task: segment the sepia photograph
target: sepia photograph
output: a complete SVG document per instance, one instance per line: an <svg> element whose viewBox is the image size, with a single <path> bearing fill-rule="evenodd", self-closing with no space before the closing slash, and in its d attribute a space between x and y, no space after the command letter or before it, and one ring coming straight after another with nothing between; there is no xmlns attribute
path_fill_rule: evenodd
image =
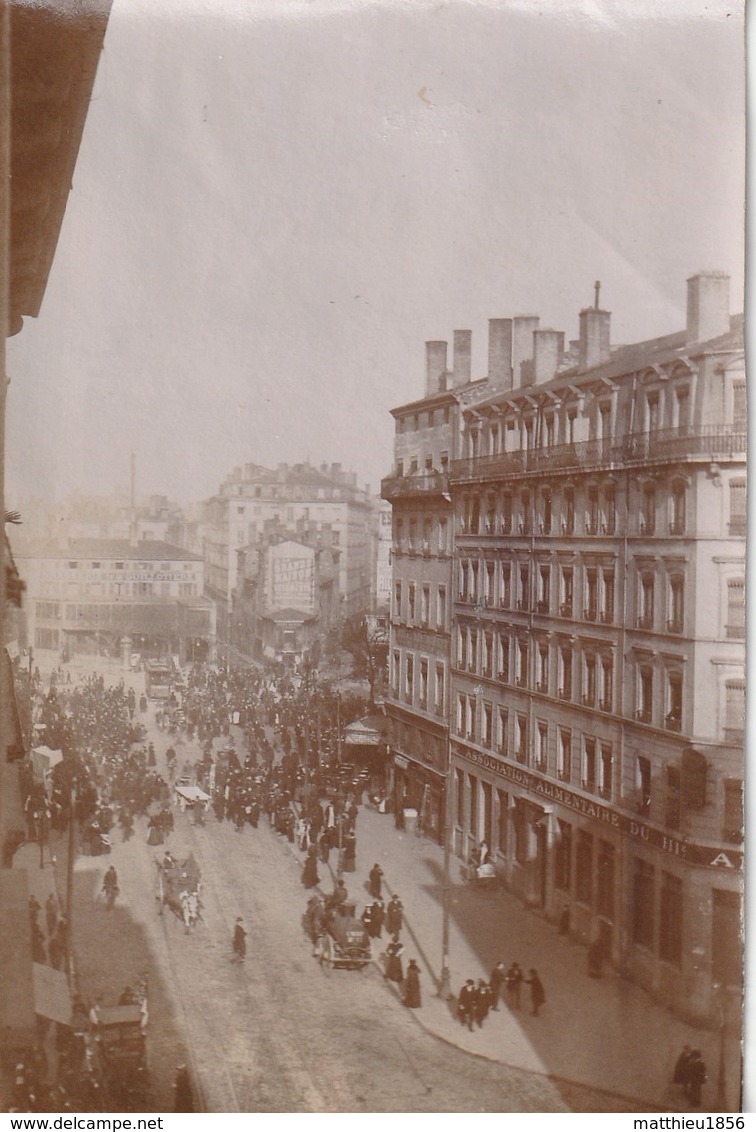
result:
<svg viewBox="0 0 756 1132"><path fill-rule="evenodd" d="M237 1114L645 1114L653 1127L744 1128L744 768L746 689L747 400L745 355L746 7L736 0L0 0L0 309L4 315L0 474L5 529L0 588L0 1113L11 1114L141 1114L145 1130Z"/></svg>

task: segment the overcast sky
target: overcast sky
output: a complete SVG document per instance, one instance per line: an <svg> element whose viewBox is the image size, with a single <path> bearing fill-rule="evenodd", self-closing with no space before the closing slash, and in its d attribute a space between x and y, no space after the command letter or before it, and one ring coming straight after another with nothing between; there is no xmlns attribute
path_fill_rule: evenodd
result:
<svg viewBox="0 0 756 1132"><path fill-rule="evenodd" d="M74 489L98 494L129 488L129 451L137 450L137 492L164 492L182 501L207 497L236 463L338 460L375 489L392 464L392 407L423 395L425 339L452 339L454 327L473 330L473 376L486 375L488 318L531 312L574 339L579 308L591 304L597 278L616 344L671 332L684 325L686 276L711 267L732 273L732 311L743 309L744 58L742 4L697 0L562 2L391 0L169 0L159 18L143 0L115 0L68 206L41 314L9 342L8 505L29 493L61 498Z"/></svg>

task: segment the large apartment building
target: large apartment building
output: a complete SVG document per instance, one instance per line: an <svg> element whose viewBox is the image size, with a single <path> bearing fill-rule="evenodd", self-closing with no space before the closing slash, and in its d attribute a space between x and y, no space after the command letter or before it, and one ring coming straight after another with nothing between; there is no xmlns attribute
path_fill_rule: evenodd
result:
<svg viewBox="0 0 756 1132"><path fill-rule="evenodd" d="M677 334L614 349L611 344L609 313L596 304L580 312L580 336L565 353L563 333L541 328L537 319L492 320L488 377L470 405L460 405L460 452L449 465L446 523L453 522L450 609L449 767L455 851L465 858L484 839L508 888L587 943L600 938L613 964L678 1010L703 1018L721 1008L721 987L740 986L742 964L740 940L743 801L745 506L745 381L742 320L729 315L729 278L713 272L689 279L687 326ZM400 668L399 685L418 716L424 641L413 636L411 675Z"/></svg>
<svg viewBox="0 0 756 1132"><path fill-rule="evenodd" d="M368 491L357 486L355 473L345 472L339 464L313 466L306 463L293 465L280 464L275 470L252 464L237 468L221 484L218 493L206 502L203 526L206 592L216 603L219 638L227 639L233 594L238 581L237 551L256 542L263 531L272 524L294 525L303 522L308 530L315 533L321 547L333 550L337 557L337 578L340 601L339 615L349 616L367 609L371 601L372 555L369 524L374 502Z"/></svg>

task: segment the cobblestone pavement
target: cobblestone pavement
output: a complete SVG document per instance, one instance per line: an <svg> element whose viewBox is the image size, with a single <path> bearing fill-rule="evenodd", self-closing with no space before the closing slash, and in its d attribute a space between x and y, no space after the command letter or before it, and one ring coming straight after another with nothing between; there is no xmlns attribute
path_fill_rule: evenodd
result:
<svg viewBox="0 0 756 1132"><path fill-rule="evenodd" d="M615 1112L679 1108L680 1100L666 1085L670 1058L687 1036L672 1019L619 979L596 982L576 973L583 952L509 898L454 888L452 910L452 969L454 982L487 974L497 958L534 964L545 977L548 1001L543 1018L516 1017L503 1010L473 1035L462 1029L434 990L439 964L440 849L426 840L396 831L390 818L362 808L358 821L358 872L346 878L359 907L368 895L361 886L374 859L382 861L388 884L400 892L408 911L407 954L419 956L423 970L423 1007L406 1011L375 963L360 971L320 969L299 923L307 898L300 882L300 854L261 819L260 828L239 832L209 815L205 826L193 827L187 814L179 814L167 845L177 858L191 851L202 868L203 920L190 935L167 908L160 916L155 895L155 863L164 850L146 846L146 824L139 821L133 839L123 844L117 831L110 857L76 859L74 933L81 990L110 1003L139 972L147 972L150 986L149 1054L154 1111L171 1111L175 1067L182 1060L190 1066L199 1108L213 1112ZM636 1024L646 1007L651 1056L641 1065L623 1040L622 1012ZM198 758L198 747L156 730L151 710L146 721L164 773L164 749L172 742L181 760ZM107 913L98 896L104 870L114 863L122 891L113 912ZM243 916L249 934L246 963L231 963L231 932L237 915ZM43 892L53 872L48 868L31 874ZM696 1034L712 1071L714 1052L703 1045L709 1035ZM581 1046L571 1063L566 1054L572 1044ZM601 1046L609 1053L590 1060Z"/></svg>

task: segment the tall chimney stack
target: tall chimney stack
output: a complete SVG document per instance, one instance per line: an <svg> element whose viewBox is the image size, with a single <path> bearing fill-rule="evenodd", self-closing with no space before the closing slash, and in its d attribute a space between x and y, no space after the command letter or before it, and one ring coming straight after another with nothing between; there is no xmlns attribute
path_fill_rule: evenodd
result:
<svg viewBox="0 0 756 1132"><path fill-rule="evenodd" d="M687 312L686 343L690 344L709 340L728 332L730 328L730 277L725 272L703 272L691 277L687 281Z"/></svg>
<svg viewBox="0 0 756 1132"><path fill-rule="evenodd" d="M512 368L512 320L507 318L489 319L489 339L488 380L491 388L508 390L512 388L513 379Z"/></svg>
<svg viewBox="0 0 756 1132"><path fill-rule="evenodd" d="M513 361L514 387L533 384L533 367L532 363L534 343L533 335L539 324L539 316L523 315L513 318L513 348L512 355Z"/></svg>
<svg viewBox="0 0 756 1132"><path fill-rule="evenodd" d="M425 343L426 349L426 380L425 397L431 396L440 391L446 390L447 354L448 345L446 341L428 341Z"/></svg>
<svg viewBox="0 0 756 1132"><path fill-rule="evenodd" d="M534 383L539 384L550 380L556 373L564 352L564 332L543 328L533 331Z"/></svg>
<svg viewBox="0 0 756 1132"><path fill-rule="evenodd" d="M601 284L598 280L595 284L595 301L593 307L581 310L579 316L580 327L578 352L579 356L579 368L584 371L609 361L611 352L610 337L611 312L601 309L599 305L600 290Z"/></svg>
<svg viewBox="0 0 756 1132"><path fill-rule="evenodd" d="M472 334L470 330L455 330L453 342L453 384L455 388L469 383L471 379L471 340Z"/></svg>

